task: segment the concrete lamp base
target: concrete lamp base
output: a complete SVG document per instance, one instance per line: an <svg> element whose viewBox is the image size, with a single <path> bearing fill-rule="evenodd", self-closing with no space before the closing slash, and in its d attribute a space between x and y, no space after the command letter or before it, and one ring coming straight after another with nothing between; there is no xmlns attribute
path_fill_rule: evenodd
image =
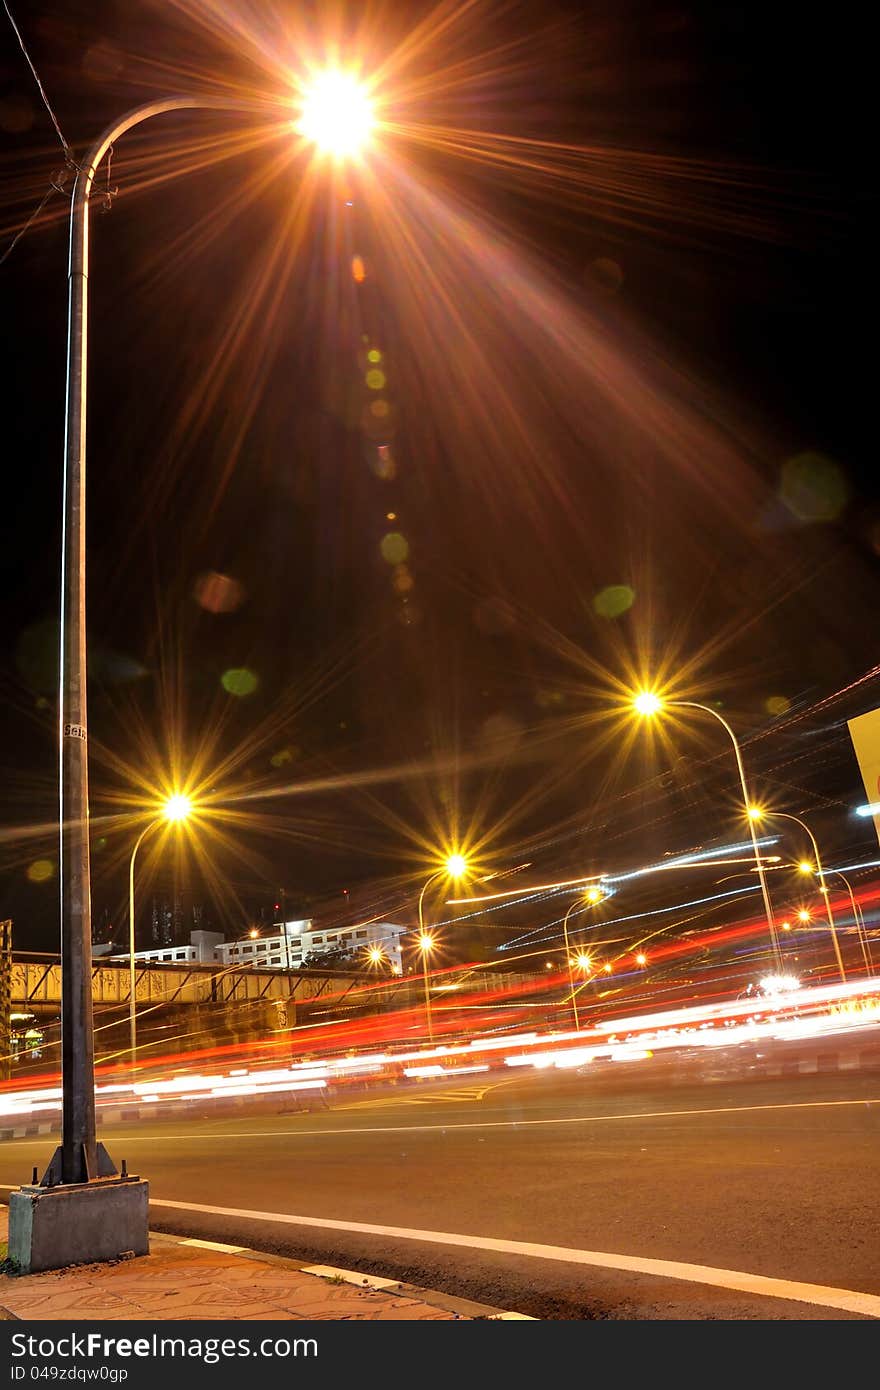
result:
<svg viewBox="0 0 880 1390"><path fill-rule="evenodd" d="M100 1178L87 1183L60 1185L51 1187L25 1186L9 1195L8 1259L24 1274L116 1259L124 1254L144 1255L149 1252L148 1204L149 1183L137 1177Z"/></svg>

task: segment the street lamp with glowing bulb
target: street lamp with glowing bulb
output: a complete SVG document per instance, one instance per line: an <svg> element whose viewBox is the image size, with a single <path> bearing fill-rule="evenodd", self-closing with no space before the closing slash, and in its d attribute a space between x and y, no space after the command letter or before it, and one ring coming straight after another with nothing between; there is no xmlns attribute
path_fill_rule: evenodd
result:
<svg viewBox="0 0 880 1390"><path fill-rule="evenodd" d="M139 847L149 832L156 826L163 823L179 825L187 820L193 809L191 799L183 793L174 793L167 798L162 806L159 814L144 827L134 845L130 860L129 887L129 983L130 989L129 1012L130 1034L130 1063L132 1070L136 1070L136 992L135 969L135 882L134 878L135 860Z"/></svg>
<svg viewBox="0 0 880 1390"><path fill-rule="evenodd" d="M800 817L787 812L767 811L759 807L749 807L749 817L751 821L760 820L764 817L789 820L796 824L807 835L814 853L814 864L806 860L799 861L798 868L802 874L815 874L818 880L819 890L823 899L839 974L842 981L846 982L846 973L839 942L828 889L817 842L812 830Z"/></svg>
<svg viewBox="0 0 880 1390"><path fill-rule="evenodd" d="M337 69L330 69L316 75L303 94L301 114L295 129L314 145L319 152L337 159L357 156L367 144L375 124L373 105L365 87L353 73Z"/></svg>
<svg viewBox="0 0 880 1390"><path fill-rule="evenodd" d="M563 932L569 980L570 994L576 1031L580 1031L577 997L572 971L572 967L577 964L583 969L590 969L592 964L590 957L584 953L572 956L569 940L568 923L572 912L579 907L583 911L583 904L594 905L604 897L603 891L599 885L593 884L584 890L581 900L575 899L565 913L563 920ZM582 965L581 961L586 961L586 965Z"/></svg>
<svg viewBox="0 0 880 1390"><path fill-rule="evenodd" d="M427 1021L429 1040L433 1043L433 1034L427 971L427 952L434 946L434 938L425 928L423 909L424 898L428 887L438 879L444 876L456 882L468 872L469 865L465 856L459 851L454 851L446 856L442 866L427 878L421 890L418 901L419 936L417 940L418 948L424 957L424 979Z"/></svg>
<svg viewBox="0 0 880 1390"><path fill-rule="evenodd" d="M62 1092L61 1140L40 1185L69 1188L74 1205L86 1212L79 1232L82 1258L106 1246L100 1232L102 1206L84 1195L94 1182L117 1172L96 1133L90 889L86 594L87 519L87 425L89 254L90 199L99 166L125 133L155 116L192 109L265 113L265 103L224 93L167 96L142 103L112 121L75 162L76 175L70 193L65 438L62 498L61 608L59 666L59 859L62 1007L61 1032ZM372 112L365 92L358 96L338 80L315 82L302 103L307 136L340 155L360 147L372 124ZM20 1230L30 1249L31 1233L24 1223L33 1213L33 1203L14 1203L10 1218L10 1241L14 1246ZM136 1220L138 1243L146 1230L146 1215ZM132 962L131 1013L134 1028L134 974ZM343 135L343 121L352 123L352 134Z"/></svg>
<svg viewBox="0 0 880 1390"><path fill-rule="evenodd" d="M764 904L767 924L773 954L781 972L782 960L770 902L769 892L754 824L760 817L760 811L752 802L749 795L739 743L732 728L725 718L715 708L695 701L665 700L650 690L643 690L633 697L631 703L635 712L644 718L651 718L668 709L693 709L709 715L722 725L730 739L734 750L741 788L744 810L749 824L756 866Z"/></svg>

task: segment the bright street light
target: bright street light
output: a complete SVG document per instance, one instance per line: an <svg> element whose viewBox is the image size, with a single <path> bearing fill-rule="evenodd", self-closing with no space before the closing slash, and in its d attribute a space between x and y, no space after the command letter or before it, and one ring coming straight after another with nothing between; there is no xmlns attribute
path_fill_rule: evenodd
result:
<svg viewBox="0 0 880 1390"><path fill-rule="evenodd" d="M633 707L637 713L644 717L650 717L660 712L665 704L658 695L651 691L641 691L633 699Z"/></svg>
<svg viewBox="0 0 880 1390"><path fill-rule="evenodd" d="M319 152L341 159L354 156L361 152L368 141L375 125L373 106L365 87L354 74L337 69L331 69L318 74L304 92L301 115L295 127L298 133L315 145Z"/></svg>
<svg viewBox="0 0 880 1390"><path fill-rule="evenodd" d="M427 1025L429 1041L433 1043L433 1033L427 969L427 953L434 945L434 937L425 928L423 913L423 904L426 891L433 882L444 876L456 881L467 873L469 867L465 856L458 850L447 855L442 866L427 878L421 890L418 902L419 932L418 945L424 960L424 981Z"/></svg>
<svg viewBox="0 0 880 1390"><path fill-rule="evenodd" d="M135 967L135 860L139 847L149 832L156 826L164 822L178 824L184 822L193 811L191 799L182 793L175 793L167 798L158 815L144 827L134 845L130 860L129 887L129 981L130 991L129 1012L130 1034L130 1064L133 1074L136 1070L136 990Z"/></svg>
<svg viewBox="0 0 880 1390"><path fill-rule="evenodd" d="M636 713L645 718L651 718L668 709L694 709L710 715L724 728L730 739L734 750L741 788L744 811L749 824L754 854L764 905L772 952L781 970L782 962L778 939L773 919L768 887L755 829L757 810L749 795L739 743L731 726L715 708L694 701L666 700L649 690L643 690L632 698L632 707Z"/></svg>
<svg viewBox="0 0 880 1390"><path fill-rule="evenodd" d="M61 601L58 718L59 746L59 871L62 996L62 1139L39 1186L69 1185L76 1188L116 1175L116 1169L96 1134L90 890L86 605L86 506L89 242L90 200L96 173L108 152L125 133L156 115L190 109L266 113L266 103L213 95L175 95L143 103L111 122L77 162L70 206L69 234L66 400L62 514ZM313 93L306 92L303 113L310 139L339 152L360 142L369 123L366 99L345 94L341 83L315 80ZM79 1247L84 1259L99 1244L97 1205L90 1201ZM10 1230L17 1240L22 1204L15 1201ZM343 137L343 112L360 133ZM336 113L331 123L328 114L334 92ZM138 1246L145 1238L146 1225L137 1235ZM31 1236L26 1231L22 1238L30 1249Z"/></svg>
<svg viewBox="0 0 880 1390"><path fill-rule="evenodd" d="M799 861L798 870L804 874L815 874L818 879L819 890L823 898L836 959L841 980L846 983L846 975L830 901L830 895L826 883L822 864L816 839L808 825L799 817L792 814L776 811L767 811L757 806L750 806L747 811L751 825L765 818L790 820L801 828L808 837L814 854L814 864L806 860Z"/></svg>
<svg viewBox="0 0 880 1390"><path fill-rule="evenodd" d="M593 884L584 890L580 901L576 898L567 910L563 919L563 931L571 999L575 1025L575 1031L580 1031L579 1017L577 1003L577 993L571 968L576 965L583 970L592 969L592 959L587 953L580 952L573 958L569 942L568 923L572 912L577 908L584 910L584 903L592 906L602 900L604 893L599 885Z"/></svg>
<svg viewBox="0 0 880 1390"><path fill-rule="evenodd" d="M193 810L192 803L188 796L177 793L168 798L163 809L164 818L172 822L179 822L187 819Z"/></svg>

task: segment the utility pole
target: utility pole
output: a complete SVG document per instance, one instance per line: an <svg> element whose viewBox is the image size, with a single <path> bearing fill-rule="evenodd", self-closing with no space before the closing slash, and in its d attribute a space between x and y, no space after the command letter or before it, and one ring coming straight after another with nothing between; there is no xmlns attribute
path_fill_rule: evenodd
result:
<svg viewBox="0 0 880 1390"><path fill-rule="evenodd" d="M12 956L12 919L7 919L0 922L0 1080L9 1080L11 1075L12 1055L11 1004L12 1000L11 978Z"/></svg>

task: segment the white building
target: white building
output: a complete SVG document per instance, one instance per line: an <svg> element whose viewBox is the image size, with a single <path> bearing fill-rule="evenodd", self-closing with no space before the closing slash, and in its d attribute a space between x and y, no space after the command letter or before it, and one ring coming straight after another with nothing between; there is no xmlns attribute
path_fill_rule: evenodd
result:
<svg viewBox="0 0 880 1390"><path fill-rule="evenodd" d="M383 959L379 964L394 974L402 973L401 937L409 930L400 925L379 921L352 927L317 928L310 919L274 924L272 935L249 936L227 943L219 933L195 931L190 934L190 944L159 947L135 953L135 961L182 964L193 963L250 966L257 968L299 969L310 954L340 948L362 953L365 970L371 963L367 954L373 947L381 950ZM127 953L110 959L129 959Z"/></svg>

